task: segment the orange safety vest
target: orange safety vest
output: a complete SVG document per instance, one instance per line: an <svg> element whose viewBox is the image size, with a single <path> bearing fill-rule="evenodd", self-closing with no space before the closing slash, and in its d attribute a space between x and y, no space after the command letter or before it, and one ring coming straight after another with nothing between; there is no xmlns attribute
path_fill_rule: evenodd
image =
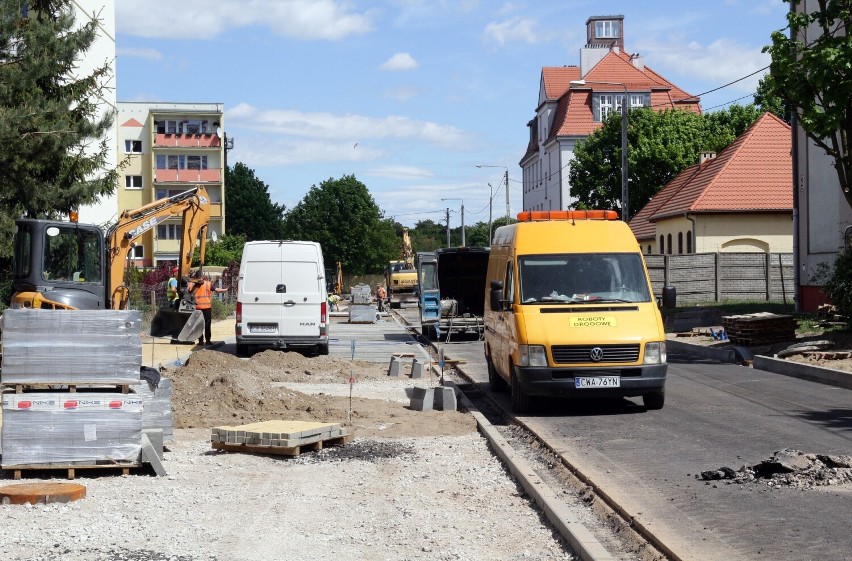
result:
<svg viewBox="0 0 852 561"><path fill-rule="evenodd" d="M211 289L210 281L200 281L200 282L194 292L196 303L196 309L208 309L212 308Z"/></svg>

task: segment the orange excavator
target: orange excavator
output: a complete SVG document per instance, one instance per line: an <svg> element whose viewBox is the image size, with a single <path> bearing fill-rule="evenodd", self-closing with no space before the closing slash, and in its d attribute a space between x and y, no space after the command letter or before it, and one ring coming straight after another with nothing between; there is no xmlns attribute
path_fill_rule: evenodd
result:
<svg viewBox="0 0 852 561"><path fill-rule="evenodd" d="M185 279L189 275L196 241L200 241L200 262L203 267L210 214L210 199L204 186L198 186L179 194L158 200L137 209L123 212L117 221L104 232L99 226L71 221L47 220L23 218L16 220L13 261L13 282L15 291L11 303L12 307L51 309L127 309L130 292L125 280L128 257L138 238L169 218L183 216L178 266L180 279ZM177 339L190 341L198 337L198 321L191 316L201 314L190 309L183 313L161 309L152 322L152 336L171 336Z"/></svg>

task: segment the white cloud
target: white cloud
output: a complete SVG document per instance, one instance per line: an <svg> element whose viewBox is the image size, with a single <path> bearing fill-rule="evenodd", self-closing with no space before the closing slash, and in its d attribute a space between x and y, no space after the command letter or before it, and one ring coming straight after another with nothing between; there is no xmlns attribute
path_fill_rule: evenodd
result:
<svg viewBox="0 0 852 561"><path fill-rule="evenodd" d="M521 42L533 44L538 42L538 35L536 31L536 21L529 18L521 18L517 17L501 22L492 22L486 25L484 32L486 41L495 43L501 46L503 46L509 43Z"/></svg>
<svg viewBox="0 0 852 561"><path fill-rule="evenodd" d="M394 54L394 55L380 66L381 70L391 71L410 70L418 67L419 63L407 52L402 52Z"/></svg>
<svg viewBox="0 0 852 561"><path fill-rule="evenodd" d="M402 139L426 142L438 146L450 148L461 148L468 145L469 135L456 127L425 121L418 121L405 117L393 115L379 118L348 114L340 115L325 112L309 113L293 110L260 110L244 102L225 112L229 125L259 131L303 138L338 140L345 139L356 143L366 139Z"/></svg>
<svg viewBox="0 0 852 561"><path fill-rule="evenodd" d="M119 33L144 37L165 38L213 39L230 29L243 27L262 26L281 36L297 39L312 40L316 39L339 40L351 35L365 34L373 29L370 10L359 13L352 11L349 3L336 0L294 0L270 2L265 0L181 0L179 9L172 3L159 0L136 0L116 3L116 25Z"/></svg>
<svg viewBox="0 0 852 561"><path fill-rule="evenodd" d="M365 175L395 179L422 179L431 177L434 175L431 171L421 168L410 166L384 166L366 170Z"/></svg>
<svg viewBox="0 0 852 561"><path fill-rule="evenodd" d="M276 138L264 135L248 136L239 135L239 142L236 142L232 157L252 167L265 167L288 166L300 164L329 163L370 161L385 156L383 151L367 147L361 144L355 148L349 141L298 140L290 138Z"/></svg>
<svg viewBox="0 0 852 561"><path fill-rule="evenodd" d="M421 90L413 87L403 86L385 92L384 97L386 98L395 100L400 102L404 102L420 94Z"/></svg>
<svg viewBox="0 0 852 561"><path fill-rule="evenodd" d="M139 58L154 61L159 61L164 59L163 55L159 50L148 48L119 48L115 51L117 55L132 58Z"/></svg>
<svg viewBox="0 0 852 561"><path fill-rule="evenodd" d="M683 75L696 77L721 86L767 66L770 62L770 56L761 52L762 47L754 47L742 44L727 38L720 38L707 45L692 41L687 44L661 43L641 41L637 44L637 52L640 52L651 67L665 76L666 69ZM729 86L736 92L754 92L762 73ZM698 94L702 92L689 91L693 94Z"/></svg>

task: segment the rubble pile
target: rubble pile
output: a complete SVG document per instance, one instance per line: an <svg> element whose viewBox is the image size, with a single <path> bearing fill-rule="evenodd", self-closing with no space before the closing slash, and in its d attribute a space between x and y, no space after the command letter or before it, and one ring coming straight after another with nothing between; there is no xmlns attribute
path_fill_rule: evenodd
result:
<svg viewBox="0 0 852 561"><path fill-rule="evenodd" d="M811 454L791 449L784 449L775 452L773 456L753 466L743 466L736 470L729 467L722 467L715 470L704 471L694 477L708 482L722 480L730 483L743 484L755 482L764 483L769 487L788 487L806 489L822 486L852 484L852 455L833 455Z"/></svg>

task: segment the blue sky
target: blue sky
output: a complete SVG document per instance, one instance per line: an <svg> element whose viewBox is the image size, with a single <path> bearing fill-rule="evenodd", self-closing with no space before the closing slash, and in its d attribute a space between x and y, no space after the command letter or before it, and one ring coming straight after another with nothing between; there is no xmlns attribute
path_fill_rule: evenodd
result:
<svg viewBox="0 0 852 561"><path fill-rule="evenodd" d="M313 184L352 173L366 185L384 214L410 227L425 219L444 221L444 209L450 207L452 227L458 227L462 201L467 225L488 220L489 183L494 187L494 217L506 214L501 168L476 168L476 164L509 167L511 215L521 208L520 160L528 141L527 123L535 114L542 66L577 65L585 39L585 23L589 16L623 14L626 52L642 54L645 64L694 96L705 93L768 66L770 58L760 52L772 31L784 28L788 4L782 0L709 0L703 3L650 0L626 2L557 1L419 0L117 0L117 96L120 101L223 102L226 133L236 142L228 163L243 162L268 184L272 200L289 208L298 203ZM742 97L741 104L750 103L759 75L702 96L702 107L709 111Z"/></svg>

